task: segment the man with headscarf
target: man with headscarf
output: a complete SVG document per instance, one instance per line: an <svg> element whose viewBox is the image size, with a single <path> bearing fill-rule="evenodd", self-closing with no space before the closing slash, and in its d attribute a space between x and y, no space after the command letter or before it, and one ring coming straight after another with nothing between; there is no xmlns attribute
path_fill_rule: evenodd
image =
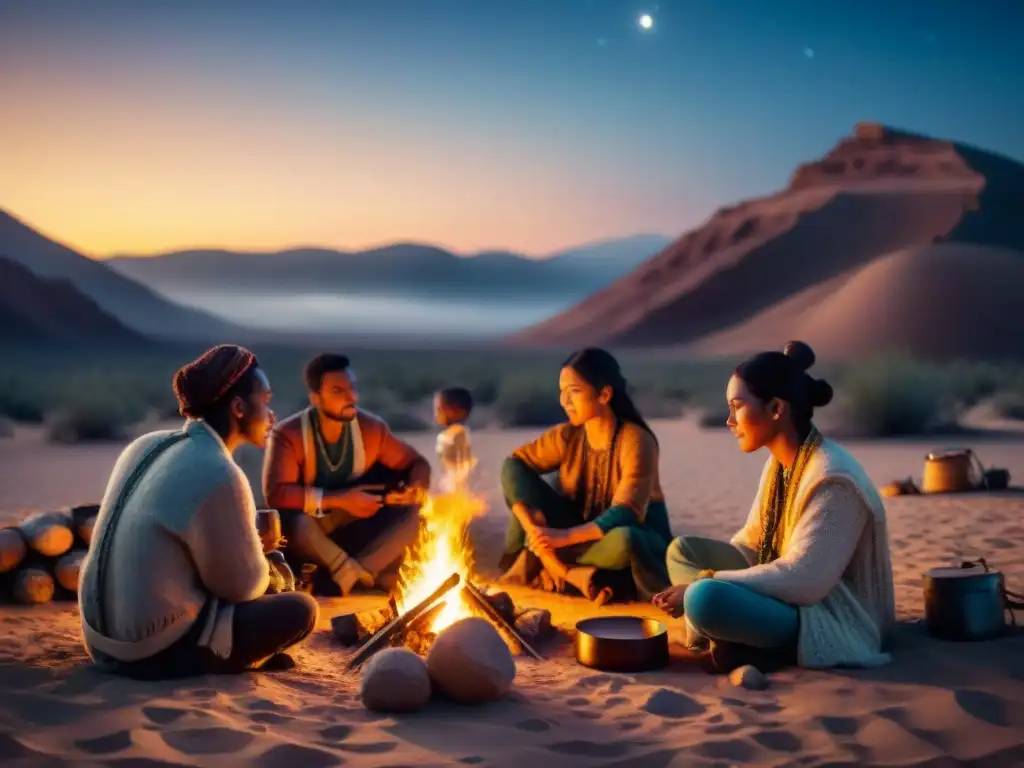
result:
<svg viewBox="0 0 1024 768"><path fill-rule="evenodd" d="M284 651L311 633L319 613L315 601L303 593L264 595L268 585L268 564L256 526L256 510L249 484L232 458L232 451L244 442L262 446L274 421L269 381L251 351L235 345L219 345L177 371L172 385L185 423L180 430L150 432L131 443L118 458L104 494L89 553L83 565L79 598L85 646L96 663L112 671L142 679L179 677L198 674L239 672L258 667L287 668L295 663Z"/></svg>
<svg viewBox="0 0 1024 768"><path fill-rule="evenodd" d="M306 364L305 377L312 406L277 424L271 434L264 462L263 490L267 505L280 510L289 556L294 560L312 562L323 568L343 596L359 585L392 590L405 551L415 543L419 528L419 503L430 484L430 464L407 443L397 438L382 419L359 408L355 374L346 356L322 353Z"/></svg>

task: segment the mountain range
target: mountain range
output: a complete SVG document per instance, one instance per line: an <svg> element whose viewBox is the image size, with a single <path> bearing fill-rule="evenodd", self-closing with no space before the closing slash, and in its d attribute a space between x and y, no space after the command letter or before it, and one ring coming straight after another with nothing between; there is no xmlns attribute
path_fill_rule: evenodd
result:
<svg viewBox="0 0 1024 768"><path fill-rule="evenodd" d="M508 339L512 345L565 347L594 344L622 347L670 347L702 355L731 356L780 347L791 338L809 341L820 357L840 359L895 352L933 359L986 358L1024 358L1024 315L1019 309L1024 290L1024 165L1009 158L949 140L937 139L873 123L860 123L823 158L798 167L784 191L724 208L626 275L572 307Z"/></svg>
<svg viewBox="0 0 1024 768"><path fill-rule="evenodd" d="M107 266L45 236L10 214L0 211L0 257L21 266L43 280L64 280L122 324L139 333L155 338L205 340L236 338L243 330L224 320L204 312L182 306L163 297L150 288L121 275ZM47 292L40 283L34 294L37 299L55 309L63 298L55 293L48 301Z"/></svg>
<svg viewBox="0 0 1024 768"><path fill-rule="evenodd" d="M248 252L221 250L189 250L149 256L117 255L105 262L119 273L168 295L185 296L191 293L250 294L385 294L390 296L471 297L501 297L518 294L582 298L628 272L665 246L671 239L660 235L638 235L630 237L589 244L536 260L508 252L486 252L465 256L423 243L399 243L369 250L351 252L318 248L300 248L270 252Z"/></svg>
<svg viewBox="0 0 1024 768"><path fill-rule="evenodd" d="M102 343L129 347L143 344L147 341L141 334L129 328L80 291L71 281L65 278L41 278L19 263L0 257L0 343L7 345L70 344Z"/></svg>

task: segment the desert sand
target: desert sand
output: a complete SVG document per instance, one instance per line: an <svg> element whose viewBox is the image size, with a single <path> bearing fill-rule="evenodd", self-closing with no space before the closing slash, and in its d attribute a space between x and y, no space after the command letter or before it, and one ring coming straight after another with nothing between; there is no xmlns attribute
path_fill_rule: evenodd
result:
<svg viewBox="0 0 1024 768"><path fill-rule="evenodd" d="M770 688L757 692L734 688L726 678L709 676L676 659L669 670L632 676L600 673L574 664L568 646L555 646L544 663L520 659L513 694L505 701L474 709L435 701L420 714L397 717L370 714L358 702L358 678L342 671L351 651L334 644L329 631L330 616L364 607L377 598L322 600L319 630L296 653L298 668L292 672L204 678L155 685L118 679L91 671L79 641L77 611L72 604L0 608L0 764L5 766L112 765L396 766L400 765L715 766L1013 766L1024 764L1024 636L966 645L930 640L918 622L922 611L921 574L932 566L982 554L1006 574L1011 588L1024 589L1024 496L1001 494L887 499L900 623L891 666L875 670L787 671L770 676ZM749 507L764 456L741 456L727 432L702 432L687 422L656 423L662 446L662 473L675 531L727 537L740 525ZM33 430L0 443L0 523L17 518L19 507L48 507L99 499L119 446L50 446ZM481 565L495 563L505 521L496 482L501 458L531 432L476 432L481 464L480 485L492 507L474 530ZM959 440L848 443L877 483L920 473L925 452ZM984 463L1008 468L1018 481L1024 477L1024 438L971 440ZM597 611L584 601L518 592L517 603L549 608L563 628ZM428 456L434 436L420 433L408 439ZM649 606L618 606L614 610L658 614Z"/></svg>

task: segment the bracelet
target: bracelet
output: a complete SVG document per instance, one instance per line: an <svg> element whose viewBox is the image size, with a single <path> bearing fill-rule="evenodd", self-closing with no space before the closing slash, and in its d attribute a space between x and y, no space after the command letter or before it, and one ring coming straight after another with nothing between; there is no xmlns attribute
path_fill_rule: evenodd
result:
<svg viewBox="0 0 1024 768"><path fill-rule="evenodd" d="M697 573L696 581L707 579L714 578L716 571L712 569L702 569Z"/></svg>

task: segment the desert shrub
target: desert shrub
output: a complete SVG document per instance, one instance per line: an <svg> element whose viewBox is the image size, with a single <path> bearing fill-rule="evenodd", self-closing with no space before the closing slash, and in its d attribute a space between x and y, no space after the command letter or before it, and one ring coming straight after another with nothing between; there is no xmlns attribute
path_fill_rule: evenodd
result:
<svg viewBox="0 0 1024 768"><path fill-rule="evenodd" d="M20 423L41 423L45 417L45 403L47 396L38 383L31 383L27 380L15 378L0 380L0 415Z"/></svg>
<svg viewBox="0 0 1024 768"><path fill-rule="evenodd" d="M127 439L132 425L138 421L130 412L113 400L80 401L62 408L55 412L50 422L48 432L50 441L61 443L72 443L102 441L115 441Z"/></svg>
<svg viewBox="0 0 1024 768"><path fill-rule="evenodd" d="M848 369L837 386L843 418L842 430L865 436L879 437L923 434L943 425L944 418L948 416L952 400L939 372L934 367L896 358L884 358L861 363Z"/></svg>
<svg viewBox="0 0 1024 768"><path fill-rule="evenodd" d="M969 408L990 397L997 392L1007 375L1007 371L993 364L981 362L956 362L944 369L941 373L950 397L957 403Z"/></svg>
<svg viewBox="0 0 1024 768"><path fill-rule="evenodd" d="M994 409L1001 417L1018 420L1024 420L1024 389L1020 390L1012 390L1000 392L995 395L992 402Z"/></svg>
<svg viewBox="0 0 1024 768"><path fill-rule="evenodd" d="M548 382L542 387L537 383L521 379L509 381L502 386L494 403L494 414L500 424L507 427L548 427L561 422L567 418L559 402L557 390Z"/></svg>

